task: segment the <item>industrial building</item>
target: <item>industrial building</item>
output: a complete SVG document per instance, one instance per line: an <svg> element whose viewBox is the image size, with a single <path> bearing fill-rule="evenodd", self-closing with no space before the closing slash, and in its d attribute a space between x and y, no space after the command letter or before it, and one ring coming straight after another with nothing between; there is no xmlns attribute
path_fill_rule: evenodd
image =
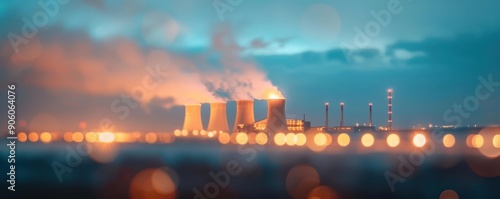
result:
<svg viewBox="0 0 500 199"><path fill-rule="evenodd" d="M344 122L344 108L345 104L341 101L339 109L339 114L340 121L339 126L329 126L329 102L325 103L325 125L318 127L311 127L311 122L305 120L305 115L303 119L296 119L286 118L285 107L285 98L266 99L268 104L267 116L264 120L255 121L254 110L254 100L236 100L236 109L235 122L231 132L264 132L268 134L275 134L279 132L306 132L311 129L319 129L329 133L348 132L355 132L376 131L377 129L373 123L372 117L373 103L368 103L368 116L369 120L368 125L364 125L346 126ZM210 116L207 131L224 132L229 132L227 117L226 102L215 102L210 104ZM201 117L201 104L189 104L185 106L185 115L183 129L189 132L194 131L199 131L204 130ZM387 127L381 125L377 130L392 130L392 89L388 89L387 93L388 99L388 123Z"/></svg>

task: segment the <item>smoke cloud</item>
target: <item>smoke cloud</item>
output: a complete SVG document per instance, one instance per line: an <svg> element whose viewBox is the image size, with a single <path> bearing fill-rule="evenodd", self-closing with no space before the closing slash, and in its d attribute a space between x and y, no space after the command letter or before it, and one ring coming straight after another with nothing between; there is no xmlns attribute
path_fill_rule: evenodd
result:
<svg viewBox="0 0 500 199"><path fill-rule="evenodd" d="M209 55L216 54L218 58L215 64L206 62L199 63L199 59L191 58L156 48L145 48L133 41L125 38L114 38L97 42L85 35L74 35L70 37L64 37L56 35L42 39L33 37L29 42L37 45L29 45L17 53L4 53L11 47L9 42L3 44L2 51L2 60L7 60L10 71L15 71L17 67L30 65L23 73L18 81L26 82L36 87L59 91L74 91L94 95L117 95L126 94L133 97L142 104L146 104L158 98L166 108L177 105L244 99L265 99L269 92L279 93L278 89L267 78L265 73L254 63L243 59L241 55L244 49L235 42L230 28L226 27L216 31L213 36L211 49L206 53ZM152 74L155 70L157 74Z"/></svg>

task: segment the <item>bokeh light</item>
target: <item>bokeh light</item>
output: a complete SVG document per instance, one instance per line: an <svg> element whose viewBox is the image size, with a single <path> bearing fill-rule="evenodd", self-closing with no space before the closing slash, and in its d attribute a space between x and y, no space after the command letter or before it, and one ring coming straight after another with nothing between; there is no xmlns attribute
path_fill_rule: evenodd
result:
<svg viewBox="0 0 500 199"><path fill-rule="evenodd" d="M419 133L417 133L413 138L413 142L414 146L419 147L423 147L426 143L426 138L423 134Z"/></svg>
<svg viewBox="0 0 500 199"><path fill-rule="evenodd" d="M472 140L475 135L473 134L471 134L467 136L466 140L466 144L469 148L473 148L473 145Z"/></svg>
<svg viewBox="0 0 500 199"><path fill-rule="evenodd" d="M82 130L87 128L87 123L83 121L82 120L79 124L79 126Z"/></svg>
<svg viewBox="0 0 500 199"><path fill-rule="evenodd" d="M40 134L40 141L42 141L44 143L48 143L52 141L52 137L50 133L48 132L44 132Z"/></svg>
<svg viewBox="0 0 500 199"><path fill-rule="evenodd" d="M18 140L18 141L22 142L26 142L28 138L26 134L27 133L21 132L20 133L19 132L17 136Z"/></svg>
<svg viewBox="0 0 500 199"><path fill-rule="evenodd" d="M443 138L443 145L448 148L450 148L454 146L455 144L455 137L451 134L446 134Z"/></svg>
<svg viewBox="0 0 500 199"><path fill-rule="evenodd" d="M477 135L473 137L473 145L477 148L479 148L479 152L488 158L496 158L500 156L500 150L498 146L498 140L500 136L497 135L500 133L500 127L486 127L481 129L481 130ZM495 142L497 142L497 145L495 145Z"/></svg>
<svg viewBox="0 0 500 199"><path fill-rule="evenodd" d="M227 133L221 133L220 135L219 133L218 139L221 144L228 144L230 141L230 135Z"/></svg>
<svg viewBox="0 0 500 199"><path fill-rule="evenodd" d="M292 146L295 145L296 141L296 138L294 133L288 133L286 136L285 141L288 146Z"/></svg>
<svg viewBox="0 0 500 199"><path fill-rule="evenodd" d="M337 199L338 197L333 190L326 186L319 186L310 191L310 192L307 197L309 199Z"/></svg>
<svg viewBox="0 0 500 199"><path fill-rule="evenodd" d="M492 141L495 148L500 148L500 134L499 136L498 134L494 136Z"/></svg>
<svg viewBox="0 0 500 199"><path fill-rule="evenodd" d="M345 133L342 133L338 135L337 141L339 145L344 147L349 145L350 141L350 139L349 135Z"/></svg>
<svg viewBox="0 0 500 199"><path fill-rule="evenodd" d="M265 145L267 143L268 139L268 138L267 134L266 134L262 132L260 134L259 132L256 136L256 143L261 145Z"/></svg>
<svg viewBox="0 0 500 199"><path fill-rule="evenodd" d="M479 148L483 146L484 142L483 136L479 134L475 135L472 138L472 146L475 148Z"/></svg>
<svg viewBox="0 0 500 199"><path fill-rule="evenodd" d="M37 142L39 138L38 134L35 132L30 132L28 135L28 140L31 142Z"/></svg>
<svg viewBox="0 0 500 199"><path fill-rule="evenodd" d="M294 199L298 199L307 198L307 196L311 190L319 185L320 181L318 172L312 167L308 165L297 165L288 171L286 179L286 189L289 195L293 197Z"/></svg>
<svg viewBox="0 0 500 199"><path fill-rule="evenodd" d="M390 147L394 147L398 146L400 142L400 138L397 134L393 133L393 134L388 135L387 139L386 142L387 140L387 145Z"/></svg>
<svg viewBox="0 0 500 199"><path fill-rule="evenodd" d="M364 134L361 138L361 142L363 146L368 147L372 146L374 143L374 138L372 134L368 133Z"/></svg>
<svg viewBox="0 0 500 199"><path fill-rule="evenodd" d="M296 143L294 143L298 146L302 146L305 145L305 144L307 140L306 136L302 133L298 133L297 135L296 133Z"/></svg>
<svg viewBox="0 0 500 199"><path fill-rule="evenodd" d="M185 129L181 131L181 136L185 136L183 137L188 136L188 130Z"/></svg>
<svg viewBox="0 0 500 199"><path fill-rule="evenodd" d="M174 130L174 135L178 137L181 136L181 131L179 129L175 129L177 130Z"/></svg>
<svg viewBox="0 0 500 199"><path fill-rule="evenodd" d="M323 133L317 133L314 137L314 143L318 146L325 146L327 143L327 138L325 134Z"/></svg>
<svg viewBox="0 0 500 199"><path fill-rule="evenodd" d="M448 189L446 190L445 190L440 194L439 199L459 199L459 198L458 194L455 191Z"/></svg>
<svg viewBox="0 0 500 199"><path fill-rule="evenodd" d="M109 132L104 132L99 134L99 141L105 143L110 143L114 141L115 139L115 137L113 133Z"/></svg>
<svg viewBox="0 0 500 199"><path fill-rule="evenodd" d="M150 132L146 134L145 137L146 142L151 144L156 142L157 140L158 139L156 134L152 132Z"/></svg>
<svg viewBox="0 0 500 199"><path fill-rule="evenodd" d="M84 138L83 134L80 132L76 132L72 134L72 140L75 142L82 142Z"/></svg>
<svg viewBox="0 0 500 199"><path fill-rule="evenodd" d="M135 175L132 180L129 187L129 195L131 199L141 199L145 198L152 199L172 199L177 198L177 189L176 185L168 173L167 173L161 169L151 168L142 171Z"/></svg>
<svg viewBox="0 0 500 199"><path fill-rule="evenodd" d="M277 133L274 137L274 141L276 145L280 146L284 145L286 141L286 137L284 133Z"/></svg>
<svg viewBox="0 0 500 199"><path fill-rule="evenodd" d="M64 133L63 137L64 141L69 142L73 142L72 133L73 132L68 132Z"/></svg>
<svg viewBox="0 0 500 199"><path fill-rule="evenodd" d="M236 137L236 139L237 143L241 145L245 145L248 141L248 137L246 133L238 133Z"/></svg>
<svg viewBox="0 0 500 199"><path fill-rule="evenodd" d="M98 139L98 137L96 133L92 132L88 132L85 136L85 140L88 142L96 142Z"/></svg>

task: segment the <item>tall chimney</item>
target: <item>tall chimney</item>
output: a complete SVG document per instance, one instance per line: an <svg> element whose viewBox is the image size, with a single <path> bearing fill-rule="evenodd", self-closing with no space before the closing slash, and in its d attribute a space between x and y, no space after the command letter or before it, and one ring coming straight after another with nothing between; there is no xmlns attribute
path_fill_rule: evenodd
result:
<svg viewBox="0 0 500 199"><path fill-rule="evenodd" d="M329 126L329 109L328 111L329 104L327 101L325 104L325 111L326 109L325 115L326 113L325 122L325 130L327 130Z"/></svg>
<svg viewBox="0 0 500 199"><path fill-rule="evenodd" d="M267 134L272 135L270 134L275 134L279 132L285 132L288 130L287 127L285 109L285 99L269 99L267 100L268 104L268 110L266 128L265 130Z"/></svg>
<svg viewBox="0 0 500 199"><path fill-rule="evenodd" d="M374 104L370 103L369 104L369 126L371 127L373 125L372 120L372 105Z"/></svg>
<svg viewBox="0 0 500 199"><path fill-rule="evenodd" d="M184 121L183 130L191 131L196 130L203 130L203 127L201 117L201 104L187 104L189 105L185 105L185 117Z"/></svg>
<svg viewBox="0 0 500 199"><path fill-rule="evenodd" d="M233 132L236 132L238 124L243 124L247 125L255 123L254 114L254 101L252 100L240 100L236 101L236 114Z"/></svg>
<svg viewBox="0 0 500 199"><path fill-rule="evenodd" d="M341 115L340 123L340 127L343 127L344 125L344 103L342 103L344 102L340 103Z"/></svg>
<svg viewBox="0 0 500 199"><path fill-rule="evenodd" d="M216 103L210 103L210 115L209 124L207 130L210 131L222 131L227 132L229 131L226 113L226 102L218 102Z"/></svg>
<svg viewBox="0 0 500 199"><path fill-rule="evenodd" d="M391 130L392 128L392 89L388 89L388 129Z"/></svg>

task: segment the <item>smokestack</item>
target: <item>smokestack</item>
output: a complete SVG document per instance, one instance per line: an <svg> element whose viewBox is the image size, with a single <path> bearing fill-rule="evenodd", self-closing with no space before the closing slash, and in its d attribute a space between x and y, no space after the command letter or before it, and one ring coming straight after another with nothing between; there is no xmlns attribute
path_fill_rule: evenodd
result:
<svg viewBox="0 0 500 199"><path fill-rule="evenodd" d="M185 105L185 117L184 121L183 130L191 131L196 130L203 130L203 127L201 117L201 104L188 104L190 105Z"/></svg>
<svg viewBox="0 0 500 199"><path fill-rule="evenodd" d="M329 111L328 113L329 109L328 111L329 104L327 101L325 104L326 113L324 114L326 114L325 121L325 130L327 130L329 125Z"/></svg>
<svg viewBox="0 0 500 199"><path fill-rule="evenodd" d="M341 114L340 125L342 128L344 125L344 103L342 103L344 102L340 103Z"/></svg>
<svg viewBox="0 0 500 199"><path fill-rule="evenodd" d="M392 128L392 89L388 89L388 129L391 130Z"/></svg>
<svg viewBox="0 0 500 199"><path fill-rule="evenodd" d="M246 125L255 123L254 114L254 101L252 100L239 100L237 101L236 102L236 113L235 122L233 130L233 132L237 132L237 125L240 124L246 124Z"/></svg>
<svg viewBox="0 0 500 199"><path fill-rule="evenodd" d="M228 132L229 130L227 121L226 110L226 102L220 102L216 103L210 103L210 115L209 124L207 130L210 131L221 131Z"/></svg>
<svg viewBox="0 0 500 199"><path fill-rule="evenodd" d="M285 132L288 130L287 127L285 109L285 99L269 99L267 100L268 104L268 112L267 116L266 133L270 134L274 134L280 132Z"/></svg>
<svg viewBox="0 0 500 199"><path fill-rule="evenodd" d="M369 126L371 127L373 125L372 120L372 105L374 104L370 103L369 104Z"/></svg>

